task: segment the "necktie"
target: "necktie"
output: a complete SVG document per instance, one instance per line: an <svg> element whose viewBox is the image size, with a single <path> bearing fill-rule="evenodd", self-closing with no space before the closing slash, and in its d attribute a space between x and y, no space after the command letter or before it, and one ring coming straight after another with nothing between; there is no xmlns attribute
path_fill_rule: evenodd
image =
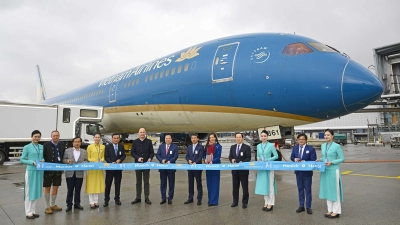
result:
<svg viewBox="0 0 400 225"><path fill-rule="evenodd" d="M237 149L236 154L238 158L240 150L240 145L237 145Z"/></svg>
<svg viewBox="0 0 400 225"><path fill-rule="evenodd" d="M118 153L118 149L117 145L114 145L115 154L117 157Z"/></svg>
<svg viewBox="0 0 400 225"><path fill-rule="evenodd" d="M166 155L168 155L169 145L167 145L166 148Z"/></svg>
<svg viewBox="0 0 400 225"><path fill-rule="evenodd" d="M304 146L300 146L300 159L302 159L303 152L304 148Z"/></svg>
<svg viewBox="0 0 400 225"><path fill-rule="evenodd" d="M192 150L194 155L196 145L193 145L193 149Z"/></svg>

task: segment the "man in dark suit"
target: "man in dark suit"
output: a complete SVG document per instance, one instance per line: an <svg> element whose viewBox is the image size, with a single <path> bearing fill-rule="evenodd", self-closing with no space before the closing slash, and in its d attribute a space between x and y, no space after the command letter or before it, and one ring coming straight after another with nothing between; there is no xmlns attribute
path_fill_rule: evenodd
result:
<svg viewBox="0 0 400 225"><path fill-rule="evenodd" d="M172 144L172 138L170 134L166 134L165 137L165 143L161 144L158 149L157 155L156 156L160 163L165 164L175 163L175 162L178 158L178 146L174 144ZM166 195L167 183L167 179L168 181L169 188L168 193L168 204L172 204L172 200L174 196L175 174L176 170L165 169L161 169L159 170L160 174L160 179L161 181L160 188L162 200L159 204L165 204L167 199Z"/></svg>
<svg viewBox="0 0 400 225"><path fill-rule="evenodd" d="M61 186L62 176L62 171L44 171L43 185L44 189L45 201L46 206L45 213L47 214L51 214L55 211L60 211L63 209L55 204L59 186ZM43 155L45 162L52 163L62 163L63 158L66 146L63 142L59 141L60 135L59 131L54 130L51 134L51 142L46 142L43 146L44 150L43 151ZM50 192L52 186L51 200L50 204Z"/></svg>
<svg viewBox="0 0 400 225"><path fill-rule="evenodd" d="M298 213L305 211L304 204L304 189L306 193L306 206L308 214L312 214L311 204L312 200L312 190L311 192L313 171L293 171L296 175L296 179L297 183L299 200L299 207L295 212ZM299 145L293 147L291 156L291 160L295 162L308 161L315 161L317 158L315 149L312 146L306 145L307 140L307 136L304 134L299 134L297 138Z"/></svg>
<svg viewBox="0 0 400 225"><path fill-rule="evenodd" d="M239 191L240 184L242 185L243 193L242 204L242 208L247 208L249 197L248 184L248 180L249 170L232 170L232 174L233 190L232 194L233 196L233 202L231 207L235 207L238 205ZM232 145L230 149L229 160L232 163L249 162L251 159L251 150L249 146L243 143L243 134L237 132L235 136L236 144Z"/></svg>
<svg viewBox="0 0 400 225"><path fill-rule="evenodd" d="M198 194L197 197L197 205L201 205L202 195L203 195L202 182L202 170L188 170L189 193L188 200L183 203L186 204L193 203L194 189L194 178L196 179L197 189ZM188 146L186 155L186 159L188 163L195 166L197 164L201 164L204 153L204 147L200 144L198 142L198 135L196 134L192 134L191 137L192 145Z"/></svg>
<svg viewBox="0 0 400 225"><path fill-rule="evenodd" d="M146 138L146 131L144 128L140 128L138 134L139 134L139 138L133 141L132 145L131 154L134 159L135 159L135 163L140 163L151 162L154 156L154 151L152 141ZM145 170L135 170L136 176L136 196L135 200L130 203L135 204L141 202L142 184L142 178L143 176L145 201L148 205L152 203L149 198L150 191L149 187L149 183L150 171L149 169Z"/></svg>
<svg viewBox="0 0 400 225"><path fill-rule="evenodd" d="M72 211L72 206L73 204L75 209L84 210L80 203L81 201L80 195L81 189L83 183L84 171L80 170L81 171L65 171L65 174L67 186L67 200L66 198L67 207L66 212ZM81 137L75 137L73 140L73 148L69 148L65 150L63 157L63 163L69 164L73 164L82 163L87 161L87 154L86 150L80 148L82 141ZM74 199L74 204L71 203Z"/></svg>
<svg viewBox="0 0 400 225"><path fill-rule="evenodd" d="M106 170L106 174L105 183L106 184L105 191L105 199L104 197L105 202L102 206L107 207L110 199L110 192L112 183L114 178L115 191L115 195L114 199L116 205L121 205L120 196L120 187L122 176L122 170ZM106 145L105 150L105 159L107 163L122 163L126 156L125 154L125 150L123 145L119 143L120 141L120 134L114 133L112 136L112 144Z"/></svg>

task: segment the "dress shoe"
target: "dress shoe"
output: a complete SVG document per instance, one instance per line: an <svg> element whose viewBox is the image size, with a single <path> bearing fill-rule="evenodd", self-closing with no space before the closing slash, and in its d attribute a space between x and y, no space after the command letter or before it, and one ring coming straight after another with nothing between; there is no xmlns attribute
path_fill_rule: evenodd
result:
<svg viewBox="0 0 400 225"><path fill-rule="evenodd" d="M168 198L168 204L171 205L172 204L172 200L169 200Z"/></svg>
<svg viewBox="0 0 400 225"><path fill-rule="evenodd" d="M209 207L216 206L218 205L216 204L208 204Z"/></svg>
<svg viewBox="0 0 400 225"><path fill-rule="evenodd" d="M166 200L163 200L159 203L161 204L165 204L166 202Z"/></svg>
<svg viewBox="0 0 400 225"><path fill-rule="evenodd" d="M145 203L151 205L152 203L149 198L146 198L145 201Z"/></svg>
<svg viewBox="0 0 400 225"><path fill-rule="evenodd" d="M35 218L39 218L39 214L34 213L32 214Z"/></svg>
<svg viewBox="0 0 400 225"><path fill-rule="evenodd" d="M307 208L307 212L308 214L312 214L313 212L311 208Z"/></svg>
<svg viewBox="0 0 400 225"><path fill-rule="evenodd" d="M117 205L121 205L121 201L119 200L115 200L115 204Z"/></svg>
<svg viewBox="0 0 400 225"><path fill-rule="evenodd" d="M247 207L247 204L243 204L242 207L244 209L248 208Z"/></svg>
<svg viewBox="0 0 400 225"><path fill-rule="evenodd" d="M231 207L235 207L239 205L234 203L232 205L231 203Z"/></svg>
<svg viewBox="0 0 400 225"><path fill-rule="evenodd" d="M183 203L186 204L193 203L193 199L188 199L188 200Z"/></svg>
<svg viewBox="0 0 400 225"><path fill-rule="evenodd" d="M109 202L107 201L105 201L103 205L103 207L108 207Z"/></svg>
<svg viewBox="0 0 400 225"><path fill-rule="evenodd" d="M299 213L305 211L305 208L303 207L299 207L296 211L296 213Z"/></svg>
<svg viewBox="0 0 400 225"><path fill-rule="evenodd" d="M53 213L53 209L52 211L51 207L47 208L45 210L46 215L47 214L52 214Z"/></svg>
<svg viewBox="0 0 400 225"><path fill-rule="evenodd" d="M273 209L273 204L271 207L266 209L265 211L272 211Z"/></svg>
<svg viewBox="0 0 400 225"><path fill-rule="evenodd" d="M52 209L50 210L57 211L62 211L62 208L57 206L58 205L54 205L50 207Z"/></svg>
<svg viewBox="0 0 400 225"><path fill-rule="evenodd" d="M74 208L76 209L83 210L84 208L80 205L75 205Z"/></svg>
<svg viewBox="0 0 400 225"><path fill-rule="evenodd" d="M71 206L67 206L66 211L67 212L71 211L72 209L72 207Z"/></svg>
<svg viewBox="0 0 400 225"><path fill-rule="evenodd" d="M201 205L202 204L201 200L198 200L197 203L197 205Z"/></svg>
<svg viewBox="0 0 400 225"><path fill-rule="evenodd" d="M135 200L130 203L133 204L140 203L141 201L141 199L136 198Z"/></svg>
<svg viewBox="0 0 400 225"><path fill-rule="evenodd" d="M32 215L27 215L26 218L29 219L34 219L36 218Z"/></svg>
<svg viewBox="0 0 400 225"><path fill-rule="evenodd" d="M334 218L339 218L340 216L340 214L336 214L335 216L330 215L326 217L331 219Z"/></svg>

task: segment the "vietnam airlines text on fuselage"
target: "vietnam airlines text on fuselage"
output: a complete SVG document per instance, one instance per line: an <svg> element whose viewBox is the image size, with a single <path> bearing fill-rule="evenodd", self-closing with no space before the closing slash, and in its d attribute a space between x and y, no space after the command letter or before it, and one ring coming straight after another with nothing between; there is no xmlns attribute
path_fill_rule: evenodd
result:
<svg viewBox="0 0 400 225"><path fill-rule="evenodd" d="M287 127L305 124L333 118L350 113L366 106L379 97L382 91L382 86L378 79L371 72L354 61L318 42L309 38L287 34L267 34L262 33L233 36L202 43L114 75L93 84L45 101L45 103L100 105L105 107L105 115L102 123L109 132L137 132L138 128L145 127L152 132L200 132L252 130L259 127L279 125Z"/></svg>

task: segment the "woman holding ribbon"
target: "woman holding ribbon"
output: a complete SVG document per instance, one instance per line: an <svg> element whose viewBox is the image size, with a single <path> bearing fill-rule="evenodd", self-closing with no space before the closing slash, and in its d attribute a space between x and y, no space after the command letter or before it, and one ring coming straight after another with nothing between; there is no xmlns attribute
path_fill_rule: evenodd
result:
<svg viewBox="0 0 400 225"><path fill-rule="evenodd" d="M37 130L34 130L31 135L32 142L28 145L24 146L22 154L20 158L20 162L27 165L26 167L25 180L24 194L25 200L25 206L26 218L31 219L39 218L39 214L36 213L36 205L37 201L42 195L42 190L43 178L44 172L37 170L36 165L36 160L44 161L43 154L43 145L39 144L41 137L41 132Z"/></svg>
<svg viewBox="0 0 400 225"><path fill-rule="evenodd" d="M273 206L275 202L275 196L277 193L276 186L276 182L273 170L259 170L257 174L255 192L255 194L262 195L264 196L265 204L262 210L269 211L273 210ZM273 144L267 141L268 137L267 131L263 130L260 135L262 143L257 145L257 161L265 162L269 161L273 161L278 158L278 154Z"/></svg>
<svg viewBox="0 0 400 225"><path fill-rule="evenodd" d="M320 179L320 190L319 197L322 199L327 199L327 203L328 213L325 214L325 217L330 218L338 218L341 213L341 202L343 202L342 177L341 179L339 163L344 162L344 157L343 152L340 145L333 141L334 136L334 132L328 128L324 133L324 137L327 142L321 145L321 150L322 158L318 161L325 162L325 172L321 172Z"/></svg>
<svg viewBox="0 0 400 225"><path fill-rule="evenodd" d="M206 170L206 175L208 194L208 206L217 206L218 204L219 199L220 181L220 170ZM212 134L209 134L205 148L205 152L204 157L206 165L207 164L219 164L221 163L220 159L222 151L222 146L219 144L217 136L215 133L210 133Z"/></svg>
<svg viewBox="0 0 400 225"><path fill-rule="evenodd" d="M101 170L89 170L86 177L86 192L89 196L90 207L93 209L99 207L98 202L98 194L104 192L105 187L104 172ZM94 144L89 145L87 149L88 159L89 162L105 162L104 158L105 146L100 143L101 138L100 134L94 134Z"/></svg>

